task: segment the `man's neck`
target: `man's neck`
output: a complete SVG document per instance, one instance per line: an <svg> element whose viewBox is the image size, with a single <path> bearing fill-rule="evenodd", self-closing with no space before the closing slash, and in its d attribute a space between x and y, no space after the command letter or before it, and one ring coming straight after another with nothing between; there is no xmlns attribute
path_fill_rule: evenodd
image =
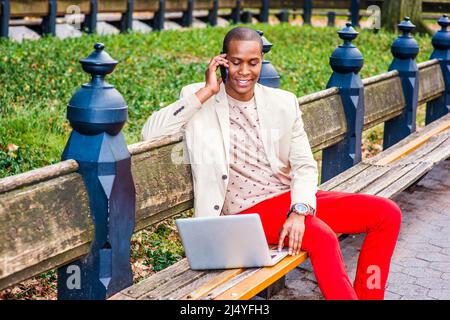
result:
<svg viewBox="0 0 450 320"><path fill-rule="evenodd" d="M244 94L241 94L237 92L231 88L229 86L225 85L225 90L227 94L231 97L236 100L245 102L250 100L253 98L254 94L254 88L253 86L252 90Z"/></svg>

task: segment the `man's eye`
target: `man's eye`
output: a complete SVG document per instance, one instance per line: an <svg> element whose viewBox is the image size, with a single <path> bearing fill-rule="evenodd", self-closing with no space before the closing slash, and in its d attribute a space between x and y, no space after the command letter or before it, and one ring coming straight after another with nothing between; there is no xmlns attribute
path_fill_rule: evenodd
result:
<svg viewBox="0 0 450 320"><path fill-rule="evenodd" d="M240 62L230 62L234 65L237 66L241 64ZM258 65L258 63L249 63L250 66L254 67Z"/></svg>

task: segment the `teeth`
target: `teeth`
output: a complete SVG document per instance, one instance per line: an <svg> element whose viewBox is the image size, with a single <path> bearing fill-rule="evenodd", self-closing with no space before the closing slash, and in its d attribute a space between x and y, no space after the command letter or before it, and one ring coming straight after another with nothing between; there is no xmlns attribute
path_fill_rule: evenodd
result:
<svg viewBox="0 0 450 320"><path fill-rule="evenodd" d="M237 80L242 84L246 84L248 81L249 80Z"/></svg>

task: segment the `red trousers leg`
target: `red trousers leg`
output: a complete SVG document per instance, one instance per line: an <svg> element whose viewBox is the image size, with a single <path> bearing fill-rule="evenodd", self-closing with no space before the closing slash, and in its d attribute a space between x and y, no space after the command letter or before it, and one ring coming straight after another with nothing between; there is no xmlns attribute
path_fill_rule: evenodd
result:
<svg viewBox="0 0 450 320"><path fill-rule="evenodd" d="M327 224L334 232L351 234L356 233L366 233L358 260L357 269L354 287L359 299L383 299L386 284L389 272L390 263L400 229L401 221L401 210L395 202L389 199L373 195L319 190L317 194L317 216Z"/></svg>
<svg viewBox="0 0 450 320"><path fill-rule="evenodd" d="M401 210L392 200L371 195L319 190L316 195L317 199L316 217L308 216L305 220L305 231L302 241L302 249L308 252L318 284L323 294L326 299L383 299L385 286L389 270L390 260L396 243L401 221ZM277 244L280 229L285 221L290 202L290 191L282 195L263 201L239 214L256 213L260 215L263 227L269 244ZM363 233L367 233L358 261L356 277L353 288L346 272L336 233ZM284 246L288 245L287 238Z"/></svg>

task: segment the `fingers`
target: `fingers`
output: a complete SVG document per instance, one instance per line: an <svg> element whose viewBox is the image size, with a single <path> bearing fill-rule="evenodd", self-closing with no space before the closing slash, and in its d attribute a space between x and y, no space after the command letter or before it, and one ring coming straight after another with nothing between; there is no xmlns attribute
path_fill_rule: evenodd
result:
<svg viewBox="0 0 450 320"><path fill-rule="evenodd" d="M226 67L227 68L229 67L228 63L224 61L220 60L216 60L212 61L208 68L214 70L212 71L216 71L219 66L222 65Z"/></svg>
<svg viewBox="0 0 450 320"><path fill-rule="evenodd" d="M303 236L304 232L302 231L300 231L298 241L298 245L296 253L297 255L300 254L302 241Z"/></svg>
<svg viewBox="0 0 450 320"><path fill-rule="evenodd" d="M228 62L224 57L220 56L217 56L212 59L211 60L209 64L209 68L213 68L218 69L216 68L220 65L223 65L228 68L229 67Z"/></svg>
<svg viewBox="0 0 450 320"><path fill-rule="evenodd" d="M299 236L299 232L297 231L293 233L293 239L294 237L293 243L293 247L292 251L293 255L296 255L298 250L298 244Z"/></svg>
<svg viewBox="0 0 450 320"><path fill-rule="evenodd" d="M284 240L287 235L287 228L286 230L283 226L282 232L281 230L278 246L278 251L281 251L283 247L284 243Z"/></svg>
<svg viewBox="0 0 450 320"><path fill-rule="evenodd" d="M294 244L295 233L291 231L289 233L289 255L292 255L293 254L293 250Z"/></svg>

